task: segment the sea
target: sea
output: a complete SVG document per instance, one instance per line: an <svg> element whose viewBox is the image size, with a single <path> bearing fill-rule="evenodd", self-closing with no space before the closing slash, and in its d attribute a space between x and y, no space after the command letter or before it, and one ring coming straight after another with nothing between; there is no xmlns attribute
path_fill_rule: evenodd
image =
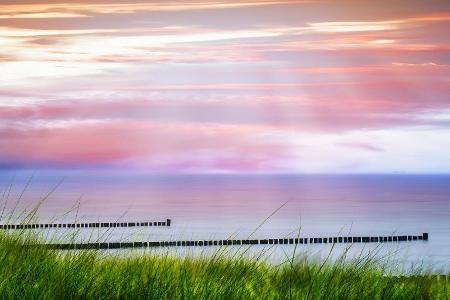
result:
<svg viewBox="0 0 450 300"><path fill-rule="evenodd" d="M102 222L139 222L172 220L170 227L138 227L106 229L47 229L45 237L52 240L69 238L79 241L97 240L114 242L135 241L184 240L205 240L250 237L254 239L300 237L416 235L427 232L430 240L394 243L339 245L324 244L300 245L257 246L250 246L245 252L255 255L263 251L269 262L281 263L295 256L308 256L318 260L337 259L345 255L351 258L367 254L385 258L396 268L404 270L421 269L425 271L450 272L450 175L403 175L399 174L379 175L252 175L218 174L199 175L185 174L151 174L139 172L103 170L2 170L0 174L0 197L1 223L15 223L36 208L36 217L41 223ZM186 255L183 251L173 248L174 253ZM77 230L73 236L67 232Z"/></svg>

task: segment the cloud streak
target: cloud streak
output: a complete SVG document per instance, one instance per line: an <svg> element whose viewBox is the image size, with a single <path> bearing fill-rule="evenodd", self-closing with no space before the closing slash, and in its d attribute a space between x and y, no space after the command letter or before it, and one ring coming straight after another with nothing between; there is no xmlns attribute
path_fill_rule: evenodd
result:
<svg viewBox="0 0 450 300"><path fill-rule="evenodd" d="M141 12L174 12L179 11L202 10L233 9L238 8L267 6L287 4L295 4L308 3L311 1L269 1L259 0L257 1L188 1L160 2L154 1L147 3L94 3L90 2L82 3L69 3L29 4L22 4L16 5L12 4L0 5L0 9L1 13L0 18L71 18L86 17L90 14L131 14ZM80 10L87 14L79 14ZM56 10L63 12L52 12Z"/></svg>

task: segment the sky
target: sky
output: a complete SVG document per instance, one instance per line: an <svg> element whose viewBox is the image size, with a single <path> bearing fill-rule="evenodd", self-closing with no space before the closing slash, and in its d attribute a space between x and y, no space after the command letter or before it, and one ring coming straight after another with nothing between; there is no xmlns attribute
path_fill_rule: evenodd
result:
<svg viewBox="0 0 450 300"><path fill-rule="evenodd" d="M174 173L450 173L450 1L386 0L369 1L223 0L170 1L88 0L68 1L58 0L20 1L0 1L0 169L23 168L106 168Z"/></svg>

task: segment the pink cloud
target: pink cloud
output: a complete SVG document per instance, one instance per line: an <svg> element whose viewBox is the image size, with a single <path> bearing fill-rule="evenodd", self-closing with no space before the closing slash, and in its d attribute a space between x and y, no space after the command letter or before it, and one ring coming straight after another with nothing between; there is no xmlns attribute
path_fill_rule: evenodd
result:
<svg viewBox="0 0 450 300"><path fill-rule="evenodd" d="M82 124L69 127L40 129L34 130L30 128L0 131L0 144L1 150L0 157L6 158L12 162L16 161L26 165L40 163L56 166L61 165L112 165L127 162L136 167L164 169L179 168L209 168L225 170L237 170L242 167L251 166L259 169L273 167L288 156L289 151L283 144L253 140L259 130L230 126L184 125L176 124L157 124L145 122L117 121L94 124ZM170 161L164 161L168 156Z"/></svg>
<svg viewBox="0 0 450 300"><path fill-rule="evenodd" d="M291 128L296 130L326 132L422 125L438 126L440 123L416 117L421 114L450 108L447 95L450 94L450 88L445 81L432 81L369 80L365 82L340 84L331 86L324 84L300 85L295 88L296 84L258 84L244 85L254 89L246 93L240 93L241 84L218 85L229 89L230 94L216 95L213 90L216 85L207 85L205 94L197 94L197 89L204 89L205 85L194 85L194 91L189 91L181 96L171 93L151 97L140 95L131 100L123 99L120 93L108 100L85 100L58 101L54 100L34 105L18 106L0 106L0 120L12 126L18 122L37 121L86 120L146 121L158 123L188 124L212 124L242 126L255 126L269 130L283 130ZM265 93L258 93L262 88ZM145 91L136 89L140 93Z"/></svg>

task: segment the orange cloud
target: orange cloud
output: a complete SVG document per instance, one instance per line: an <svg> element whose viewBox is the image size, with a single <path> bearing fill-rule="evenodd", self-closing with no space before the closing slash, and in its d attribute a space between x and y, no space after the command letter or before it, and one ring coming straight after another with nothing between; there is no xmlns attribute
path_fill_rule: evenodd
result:
<svg viewBox="0 0 450 300"><path fill-rule="evenodd" d="M295 4L308 3L311 1L282 1L259 0L255 1L205 1L201 2L197 1L157 2L145 3L59 3L37 4L0 4L0 18L62 18L85 17L89 15L77 13L78 12L85 12L88 14L127 14L145 11L151 12L154 11L175 11L198 10L223 9L263 6L286 4Z"/></svg>
<svg viewBox="0 0 450 300"><path fill-rule="evenodd" d="M0 19L43 19L62 18L72 18L89 17L88 15L75 13L71 13L49 12L42 12L40 13L16 13L4 14L0 14Z"/></svg>

